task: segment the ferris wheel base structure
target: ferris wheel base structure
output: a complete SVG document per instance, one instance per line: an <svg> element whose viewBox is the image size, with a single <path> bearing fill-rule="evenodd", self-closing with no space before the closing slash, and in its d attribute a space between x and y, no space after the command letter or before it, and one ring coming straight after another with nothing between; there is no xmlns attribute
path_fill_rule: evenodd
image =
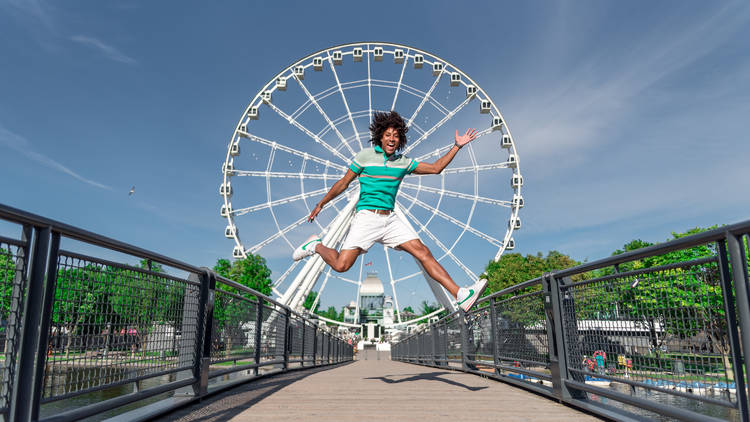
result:
<svg viewBox="0 0 750 422"><path fill-rule="evenodd" d="M297 311L302 312L304 302L317 283L327 264L323 260L320 255L314 254L305 264L303 268L297 275L289 287L282 295L280 299L281 303ZM347 233L354 214L358 196L353 196L344 208L329 227L329 231L323 235L322 243L330 247L334 247L340 244ZM444 309L453 312L457 309L454 301L445 289L427 273L416 258L416 262L435 297ZM411 226L399 207L394 211L407 225Z"/></svg>

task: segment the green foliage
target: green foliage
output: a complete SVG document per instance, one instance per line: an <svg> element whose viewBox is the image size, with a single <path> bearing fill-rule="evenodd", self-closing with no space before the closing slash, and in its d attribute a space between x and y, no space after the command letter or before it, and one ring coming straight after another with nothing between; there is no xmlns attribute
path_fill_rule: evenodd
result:
<svg viewBox="0 0 750 422"><path fill-rule="evenodd" d="M502 290L515 285L538 277L547 272L568 268L581 264L568 256L557 251L549 251L546 257L540 252L535 255L528 255L524 256L518 253L504 254L499 260L490 262L485 271L489 283L485 295ZM540 290L540 286L538 285L524 290L524 292Z"/></svg>
<svg viewBox="0 0 750 422"><path fill-rule="evenodd" d="M10 312L13 285L16 272L15 260L10 251L0 248L0 293L2 297L0 301L0 317L4 322L8 319ZM0 328L0 332L4 332L5 327Z"/></svg>
<svg viewBox="0 0 750 422"><path fill-rule="evenodd" d="M316 313L319 309L319 303L315 303L315 301L318 295L318 291L311 291L307 296L304 301L303 306L304 308L309 310L314 313ZM315 308L313 311L312 307L314 303L315 304Z"/></svg>
<svg viewBox="0 0 750 422"><path fill-rule="evenodd" d="M408 313L415 314L415 313L411 306L407 306L403 308L402 312L404 313Z"/></svg>
<svg viewBox="0 0 750 422"><path fill-rule="evenodd" d="M420 316L426 315L436 311L439 309L438 305L434 303L428 303L426 300L421 302L421 314Z"/></svg>
<svg viewBox="0 0 750 422"><path fill-rule="evenodd" d="M333 306L329 306L329 308L325 311L320 311L316 312L317 314L329 319L338 321L342 321L343 319L343 313L341 319L339 319L339 312L337 312L335 307Z"/></svg>
<svg viewBox="0 0 750 422"><path fill-rule="evenodd" d="M259 255L248 254L245 259L235 261L231 263L225 259L219 259L213 269L218 274L237 283L255 290L265 295L270 295L272 284L270 277L271 272L266 265L265 259ZM237 330L240 325L253 318L249 303L257 303L257 296L250 293L222 283L217 283L217 289L230 293L232 295L225 295L217 294L214 306L213 319L219 330ZM238 294L241 298L233 296Z"/></svg>

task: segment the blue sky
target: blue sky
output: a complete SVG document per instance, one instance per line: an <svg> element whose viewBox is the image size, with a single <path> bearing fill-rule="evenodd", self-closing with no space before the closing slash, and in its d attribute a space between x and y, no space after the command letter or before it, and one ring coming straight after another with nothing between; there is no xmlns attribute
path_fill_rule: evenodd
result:
<svg viewBox="0 0 750 422"><path fill-rule="evenodd" d="M377 2L379 10L365 2L224 2L211 6L196 2L59 2L0 0L0 145L3 203L71 224L196 264L210 266L231 254L232 243L223 237L225 221L218 216L220 171L230 136L249 101L272 76L302 56L337 44L375 40L405 44L431 52L459 66L494 99L513 133L524 174L523 229L514 235L519 253L557 249L579 260L602 258L633 238L662 242L674 231L747 220L750 201L747 130L745 126L750 110L750 5L746 2L601 2ZM401 304L416 304L429 295L423 283ZM322 302L339 306L350 297L334 293ZM0 224L3 234L15 234L15 228Z"/></svg>

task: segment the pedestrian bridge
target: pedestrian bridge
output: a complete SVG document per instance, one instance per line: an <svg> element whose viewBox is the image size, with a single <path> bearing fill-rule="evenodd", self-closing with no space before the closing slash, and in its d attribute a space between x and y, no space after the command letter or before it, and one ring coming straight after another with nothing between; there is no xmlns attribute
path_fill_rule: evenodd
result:
<svg viewBox="0 0 750 422"><path fill-rule="evenodd" d="M355 354L351 343L312 316L301 314L212 271L0 204L0 222L16 230L17 236L0 236L0 283L4 361L0 378L0 413L6 421L63 421L87 418L122 420L350 420L376 416L402 419L489 420L612 419L749 420L747 378L743 350L750 350L750 295L748 291L748 221L550 273L482 298L470 313L455 312L392 343L390 356L364 349Z"/></svg>

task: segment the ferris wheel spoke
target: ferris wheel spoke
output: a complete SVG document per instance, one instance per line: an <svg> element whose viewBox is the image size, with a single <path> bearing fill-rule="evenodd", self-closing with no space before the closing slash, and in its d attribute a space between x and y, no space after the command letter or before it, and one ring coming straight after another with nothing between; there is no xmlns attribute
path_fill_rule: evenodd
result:
<svg viewBox="0 0 750 422"><path fill-rule="evenodd" d="M401 87L401 85L405 71L408 61L409 50L408 48L405 54L404 53L403 64L400 75L399 80L396 89L391 107L391 110L395 110L395 106Z"/></svg>
<svg viewBox="0 0 750 422"><path fill-rule="evenodd" d="M310 307L310 311L314 313L318 304L319 300L322 295L327 283L331 273L331 268L329 267L328 271L327 271L323 282L320 289L317 294L311 308ZM296 261L299 262L301 261Z"/></svg>
<svg viewBox="0 0 750 422"><path fill-rule="evenodd" d="M511 201L499 200L476 195L471 195L458 192L421 185L417 185L407 182L402 182L401 186L419 191L423 191L458 198L501 206L509 208L512 206Z"/></svg>
<svg viewBox="0 0 750 422"><path fill-rule="evenodd" d="M414 159L423 160L428 158L432 156L436 157L441 156L453 147L456 143L449 143L431 152L426 153L419 156ZM475 140L490 133L493 129L489 128L481 131L477 132ZM446 172L448 170L447 168L442 172Z"/></svg>
<svg viewBox="0 0 750 422"><path fill-rule="evenodd" d="M469 276L471 280L477 280L477 276L456 257L434 234L430 231L414 216L409 211L404 209L405 216L407 216L420 227L420 230L424 232L444 253L444 256L448 256L451 260Z"/></svg>
<svg viewBox="0 0 750 422"><path fill-rule="evenodd" d="M232 215L239 216L258 211L299 200L326 193L326 189L322 188L317 190L286 197L249 207L239 209L232 211Z"/></svg>
<svg viewBox="0 0 750 422"><path fill-rule="evenodd" d="M472 97L468 97L455 108L446 115L443 118L427 131L411 145L405 149L404 154L406 154L410 151L416 147L425 139L449 120L463 108L467 104L472 100L473 96Z"/></svg>
<svg viewBox="0 0 750 422"><path fill-rule="evenodd" d="M358 285L359 283L359 282L354 280L337 275L333 275L333 277L337 279L351 284Z"/></svg>
<svg viewBox="0 0 750 422"><path fill-rule="evenodd" d="M308 215L305 215L291 224L287 226L283 229L248 249L246 251L254 254L259 250L271 243L278 238L283 236L287 233L306 222L308 218ZM336 204L347 197L342 195L329 202L330 205Z"/></svg>
<svg viewBox="0 0 750 422"><path fill-rule="evenodd" d="M328 55L328 59L332 72L334 76L346 110L354 132L361 150L363 147L361 140L359 137L357 129L345 95L343 90L331 56L329 50Z"/></svg>
<svg viewBox="0 0 750 422"><path fill-rule="evenodd" d="M494 245L495 246L500 247L502 243L501 241L474 228L436 208L435 208L412 196L404 193L404 196L411 200L416 204L428 211L452 223L462 229L470 232Z"/></svg>
<svg viewBox="0 0 750 422"><path fill-rule="evenodd" d="M424 105L428 100L431 96L432 93L438 84L444 72L442 71L438 74L429 90L423 97L420 103L409 119L406 127L411 127L412 123Z"/></svg>
<svg viewBox="0 0 750 422"><path fill-rule="evenodd" d="M252 134L248 132L238 131L239 135L242 137L267 146L273 149L273 148L292 154L301 158L310 160L320 164L329 166L343 172L346 172L347 167L324 159L308 153L287 146L274 141L268 140L259 136Z"/></svg>
<svg viewBox="0 0 750 422"><path fill-rule="evenodd" d="M372 81L371 74L370 51L370 47L371 46L367 45L367 52L368 50L367 59L367 71L368 93L368 113L369 119L368 128L372 121Z"/></svg>
<svg viewBox="0 0 750 422"><path fill-rule="evenodd" d="M308 203L307 198L303 198L303 202L305 206L306 212L309 215L311 212L310 207ZM300 191L305 192L305 184L304 186L305 179L301 178L299 179L300 187ZM304 172L307 164L307 160L303 160L300 170L301 173ZM318 227L322 231L323 229L318 220L313 221ZM328 189L327 179L323 179L324 189ZM326 167L324 175L328 175L328 168Z"/></svg>
<svg viewBox="0 0 750 422"><path fill-rule="evenodd" d="M337 150L327 143L318 137L308 129L301 124L295 119L290 116L281 110L271 102L265 103L274 110L278 114L285 119L291 124L307 135L334 155L338 157L345 163L349 163L350 159L344 156Z"/></svg>
<svg viewBox="0 0 750 422"><path fill-rule="evenodd" d="M391 287L394 298L394 303L397 310L400 309L398 302L398 297L393 276L389 255L388 248L384 244L384 249L389 275ZM401 316L399 311L398 320L400 324L401 321Z"/></svg>
<svg viewBox="0 0 750 422"><path fill-rule="evenodd" d="M481 165L449 168L446 168L443 172L447 174L458 173L464 173L484 171L491 170L499 169L510 168L510 164L507 162L503 162L501 163L487 164Z"/></svg>
<svg viewBox="0 0 750 422"><path fill-rule="evenodd" d="M308 173L280 172L255 171L239 170L233 170L234 176L244 176L261 177L278 178L301 179L321 179L325 180L340 179L344 174L330 174L326 173L322 174Z"/></svg>
<svg viewBox="0 0 750 422"><path fill-rule="evenodd" d="M273 206L269 206L268 210L272 218L277 230L281 230L276 214ZM268 203L270 204L272 195L271 192L271 179L266 177L266 198ZM272 167L276 149L272 147L269 157L266 171L270 171ZM290 248L294 249L294 247L285 236L283 238L289 246Z"/></svg>
<svg viewBox="0 0 750 422"><path fill-rule="evenodd" d="M394 280L394 283L398 283L418 276L424 274L420 271L413 273L408 275Z"/></svg>
<svg viewBox="0 0 750 422"><path fill-rule="evenodd" d="M301 260L297 260L299 261L294 261L292 265L274 282L273 283L273 287L275 288L279 287L293 270L302 262L304 261Z"/></svg>
<svg viewBox="0 0 750 422"><path fill-rule="evenodd" d="M311 94L307 88L299 78L295 75L295 79L298 83L309 99L317 109L322 116L326 121L330 127L336 134L344 145L348 148L352 155L355 154L354 150L348 144L336 126L325 112L320 105Z"/></svg>

